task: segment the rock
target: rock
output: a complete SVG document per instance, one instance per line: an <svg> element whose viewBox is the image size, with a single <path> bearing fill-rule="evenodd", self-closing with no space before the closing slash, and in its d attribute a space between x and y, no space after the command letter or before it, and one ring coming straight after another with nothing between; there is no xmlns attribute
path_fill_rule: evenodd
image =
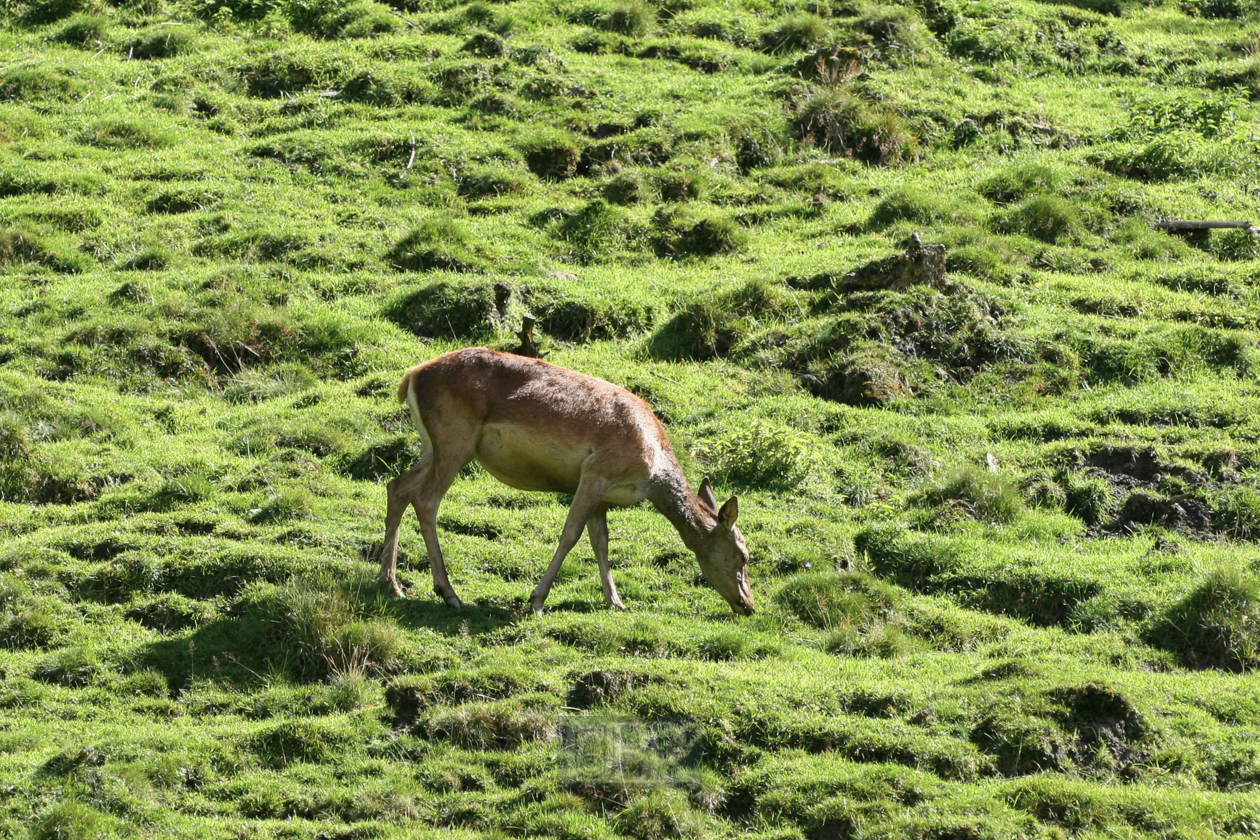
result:
<svg viewBox="0 0 1260 840"><path fill-rule="evenodd" d="M899 254L869 263L846 275L841 282L841 290L848 291L886 289L901 290L913 285L926 285L933 288L942 288L945 280L946 262L946 247L940 244L923 245L917 233L912 235L904 252Z"/></svg>

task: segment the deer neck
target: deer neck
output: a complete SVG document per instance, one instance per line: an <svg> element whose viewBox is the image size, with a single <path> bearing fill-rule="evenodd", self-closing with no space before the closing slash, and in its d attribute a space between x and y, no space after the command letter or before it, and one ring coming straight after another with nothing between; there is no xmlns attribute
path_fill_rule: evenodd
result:
<svg viewBox="0 0 1260 840"><path fill-rule="evenodd" d="M680 472L657 478L648 496L653 505L670 521L688 548L698 553L705 535L713 529L715 516L691 489Z"/></svg>

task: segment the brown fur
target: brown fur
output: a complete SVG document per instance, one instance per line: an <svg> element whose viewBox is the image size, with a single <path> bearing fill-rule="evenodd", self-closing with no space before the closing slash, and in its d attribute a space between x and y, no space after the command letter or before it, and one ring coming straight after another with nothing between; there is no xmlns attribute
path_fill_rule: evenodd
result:
<svg viewBox="0 0 1260 840"><path fill-rule="evenodd" d="M436 532L436 509L459 469L474 458L503 483L520 489L573 493L574 499L556 554L534 593L532 606L539 611L564 557L586 527L600 566L606 603L621 608L608 567L605 512L609 506L633 505L647 498L668 517L697 556L706 574L737 611L752 612L746 569L747 553L735 523L738 505L733 497L719 512L706 481L699 496L690 490L659 420L642 400L618 385L541 361L476 347L446 354L408 370L399 385L399 400L411 404L422 436L427 436L426 452L413 468L390 484L381 577L400 595L395 572L398 526L407 503L416 510L432 564L435 591L453 606L460 603L447 578Z"/></svg>

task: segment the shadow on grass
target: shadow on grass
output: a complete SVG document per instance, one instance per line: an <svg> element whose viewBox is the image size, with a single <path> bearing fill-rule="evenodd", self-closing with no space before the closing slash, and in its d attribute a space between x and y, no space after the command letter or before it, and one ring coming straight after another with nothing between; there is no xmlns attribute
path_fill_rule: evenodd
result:
<svg viewBox="0 0 1260 840"><path fill-rule="evenodd" d="M499 605L487 604L481 605L465 602L462 608L451 608L431 594L427 597L413 595L403 599L395 599L391 604L391 611L400 626L408 629L425 628L450 636L478 635L495 631L517 622L521 617L520 613Z"/></svg>
<svg viewBox="0 0 1260 840"><path fill-rule="evenodd" d="M157 641L146 646L140 654L139 664L162 673L172 694L200 680L207 679L241 688L266 683L279 673L300 681L311 677L309 665L310 652L303 649L299 642L285 636L286 630L269 614L252 612L212 620L189 634ZM479 636L516 623L521 618L519 613L497 605L466 605L461 609L453 609L436 600L409 598L388 601L384 619L405 630L426 629L450 637Z"/></svg>
<svg viewBox="0 0 1260 840"><path fill-rule="evenodd" d="M153 669L163 674L172 693L180 691L200 679L209 679L239 687L258 685L267 681L266 674L284 663L273 661L274 646L268 644L269 629L259 616L218 619L205 624L189 635L157 641L145 647L139 657L140 666Z"/></svg>

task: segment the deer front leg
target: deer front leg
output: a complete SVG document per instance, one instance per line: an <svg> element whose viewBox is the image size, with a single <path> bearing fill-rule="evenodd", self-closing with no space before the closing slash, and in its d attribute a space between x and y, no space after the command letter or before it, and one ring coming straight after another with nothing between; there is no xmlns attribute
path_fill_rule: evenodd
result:
<svg viewBox="0 0 1260 840"><path fill-rule="evenodd" d="M598 563L601 583L605 602L608 607L623 611L626 609L619 597L611 573L608 555L608 543L609 535L606 516L606 508L601 506L592 514L587 523L587 531L590 542Z"/></svg>
<svg viewBox="0 0 1260 840"><path fill-rule="evenodd" d="M566 556L577 542L592 515L600 505L609 485L607 481L601 477L595 477L588 474L583 477L570 508L557 549L547 570L533 592L531 598L531 607L536 615L541 615L543 604Z"/></svg>
<svg viewBox="0 0 1260 840"><path fill-rule="evenodd" d="M437 509L436 501L432 503L424 503L417 499L414 505L428 553L434 582L434 591L448 606L458 609L464 605L449 582L442 553L438 542L436 517Z"/></svg>

